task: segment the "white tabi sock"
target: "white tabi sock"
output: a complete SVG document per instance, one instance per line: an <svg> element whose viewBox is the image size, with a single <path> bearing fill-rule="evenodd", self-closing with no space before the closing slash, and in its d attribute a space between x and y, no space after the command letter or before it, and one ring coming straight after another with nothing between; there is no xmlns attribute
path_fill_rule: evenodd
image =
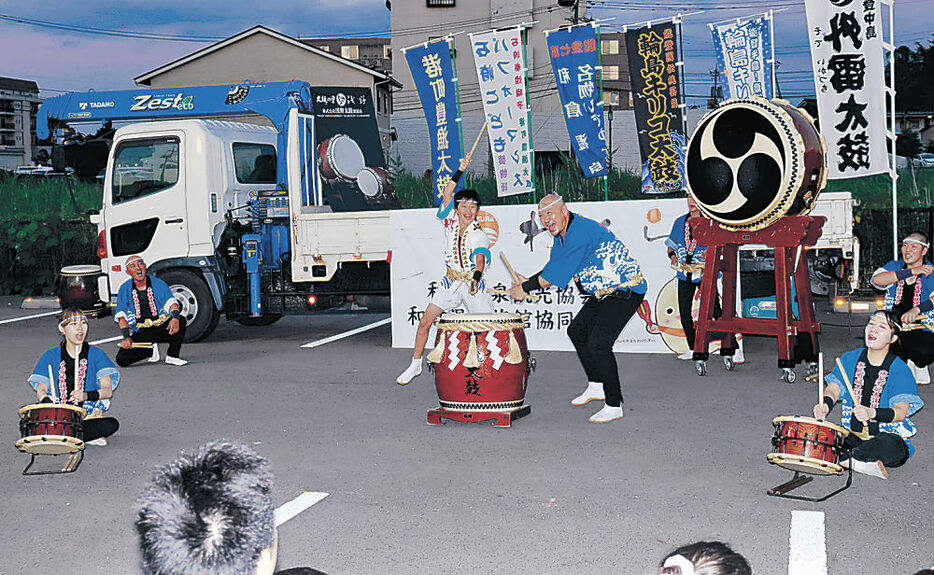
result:
<svg viewBox="0 0 934 575"><path fill-rule="evenodd" d="M588 382L588 386L583 393L571 400L571 404L577 406L582 406L593 400L605 400L605 395L603 389L603 384L599 382Z"/></svg>

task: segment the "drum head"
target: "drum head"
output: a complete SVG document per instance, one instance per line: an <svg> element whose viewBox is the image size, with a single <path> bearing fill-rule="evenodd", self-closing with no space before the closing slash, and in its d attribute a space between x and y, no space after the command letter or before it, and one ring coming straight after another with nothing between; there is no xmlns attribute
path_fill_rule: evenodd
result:
<svg viewBox="0 0 934 575"><path fill-rule="evenodd" d="M15 445L21 451L32 454L53 455L72 453L84 449L84 441L73 437L58 435L35 435L25 437L16 441Z"/></svg>
<svg viewBox="0 0 934 575"><path fill-rule="evenodd" d="M76 412L82 420L86 415L86 409L74 405L62 403L38 403L23 406L18 411L18 415L22 420L28 412L39 409L62 409Z"/></svg>
<svg viewBox="0 0 934 575"><path fill-rule="evenodd" d="M523 318L518 314L506 314L502 313L482 314L455 314L445 313L440 316L438 322L451 323L498 322L506 323L515 322L521 322Z"/></svg>
<svg viewBox="0 0 934 575"><path fill-rule="evenodd" d="M769 453L767 457L769 462L790 470L815 475L840 475L844 473L844 468L837 464L813 458L787 454Z"/></svg>
<svg viewBox="0 0 934 575"><path fill-rule="evenodd" d="M766 227L789 211L800 192L806 187L805 162L806 143L798 128L806 125L808 143L820 139L808 118L790 106L786 107L761 98L746 100L730 100L709 113L700 121L690 141L686 158L686 169L688 189L701 211L727 229L738 230L756 230Z"/></svg>
<svg viewBox="0 0 934 575"><path fill-rule="evenodd" d="M382 193L382 182L376 172L370 168L365 168L357 174L357 184L363 194L368 197L376 197Z"/></svg>
<svg viewBox="0 0 934 575"><path fill-rule="evenodd" d="M351 181L355 181L359 173L365 166L365 160L362 151L357 143L353 139L346 135L342 134L337 134L331 138L327 153L329 163L334 171L340 178Z"/></svg>
<svg viewBox="0 0 934 575"><path fill-rule="evenodd" d="M809 424L834 430L842 439L848 436L850 432L845 428L827 421L819 420L811 417L803 416L778 416L773 419L773 424L778 425L787 422L792 422Z"/></svg>
<svg viewBox="0 0 934 575"><path fill-rule="evenodd" d="M66 266L61 268L60 272L62 275L79 276L84 276L98 274L102 273L100 266L90 265L73 265L71 266Z"/></svg>

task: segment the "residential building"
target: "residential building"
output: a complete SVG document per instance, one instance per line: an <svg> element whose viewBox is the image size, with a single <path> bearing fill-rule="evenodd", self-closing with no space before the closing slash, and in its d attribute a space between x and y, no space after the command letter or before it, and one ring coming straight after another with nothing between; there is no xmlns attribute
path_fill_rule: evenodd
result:
<svg viewBox="0 0 934 575"><path fill-rule="evenodd" d="M36 115L40 102L38 86L35 81L0 77L0 169L12 170L18 166L32 164L34 154L39 149L35 133Z"/></svg>
<svg viewBox="0 0 934 575"><path fill-rule="evenodd" d="M391 42L389 37L349 37L345 38L298 38L301 42L353 61L386 74L392 74Z"/></svg>
<svg viewBox="0 0 934 575"><path fill-rule="evenodd" d="M234 36L211 45L136 77L134 81L138 84L159 88L204 85L233 84L248 80L254 82L288 81L295 79L306 81L313 86L331 86L369 88L373 94L382 148L387 156L390 144L390 115L392 108L392 89L401 86L387 73L358 63L360 52L356 52L357 59L348 58L262 26L256 26ZM385 45L385 38L378 45Z"/></svg>
<svg viewBox="0 0 934 575"><path fill-rule="evenodd" d="M923 148L926 152L928 146L934 141L934 110L926 111L896 111L896 129L897 133L901 133L910 130L918 134Z"/></svg>

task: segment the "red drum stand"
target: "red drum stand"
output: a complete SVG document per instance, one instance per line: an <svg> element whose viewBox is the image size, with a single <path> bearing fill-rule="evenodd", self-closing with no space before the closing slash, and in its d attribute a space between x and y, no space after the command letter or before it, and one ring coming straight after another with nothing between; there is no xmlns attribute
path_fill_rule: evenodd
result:
<svg viewBox="0 0 934 575"><path fill-rule="evenodd" d="M816 321L811 294L807 263L803 248L814 245L820 236L826 218L822 216L784 216L768 227L755 231L730 231L722 229L713 221L703 217L691 218L690 226L698 243L707 247L693 357L698 375L705 375L709 344L719 338L727 369L732 369L732 337L735 333L774 336L778 339L778 367L784 370L783 378L789 383L794 382L794 343L797 336L808 333L815 353L819 350L820 324ZM736 317L736 282L739 245L762 244L774 250L776 306L776 319ZM714 318L714 306L717 296L717 281L708 281L722 274L722 315ZM798 319L794 318L792 312L792 276L794 281L798 303Z"/></svg>

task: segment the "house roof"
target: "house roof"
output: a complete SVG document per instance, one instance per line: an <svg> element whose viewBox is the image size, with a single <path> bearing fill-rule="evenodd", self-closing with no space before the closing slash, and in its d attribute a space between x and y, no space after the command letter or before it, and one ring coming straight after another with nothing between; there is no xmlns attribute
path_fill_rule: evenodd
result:
<svg viewBox="0 0 934 575"><path fill-rule="evenodd" d="M35 81L4 77L0 77L0 89L21 91L26 92L32 92L39 93L39 87Z"/></svg>
<svg viewBox="0 0 934 575"><path fill-rule="evenodd" d="M381 81L388 81L397 88L403 87L392 76L357 63L326 51L261 25L257 25L236 35L213 44L134 78L135 84L148 85L154 77L184 65L197 59L222 49L232 44L257 34L263 34L314 54L348 66L352 68L370 75Z"/></svg>

